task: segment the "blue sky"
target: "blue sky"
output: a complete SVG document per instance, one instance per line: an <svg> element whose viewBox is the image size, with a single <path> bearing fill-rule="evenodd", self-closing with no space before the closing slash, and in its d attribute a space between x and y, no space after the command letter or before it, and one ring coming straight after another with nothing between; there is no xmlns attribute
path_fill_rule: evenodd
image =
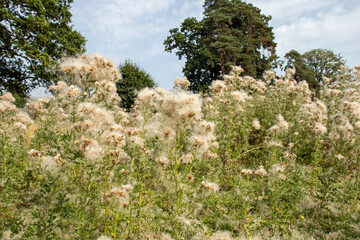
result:
<svg viewBox="0 0 360 240"><path fill-rule="evenodd" d="M204 0L75 0L71 9L74 28L79 31L87 40L86 48L88 53L98 52L110 59L117 65L129 59L138 64L150 74L160 86L166 89L172 88L174 78L182 76L183 61L179 61L175 54L164 52L163 42L169 34L171 28L179 27L183 20L188 17L195 17L202 20L203 4ZM325 48L341 54L347 61L348 66L360 65L360 0L248 0L247 2L259 7L265 15L272 15L271 25L275 34L275 42L277 42L277 52L280 57L293 48L301 53L317 48Z"/></svg>

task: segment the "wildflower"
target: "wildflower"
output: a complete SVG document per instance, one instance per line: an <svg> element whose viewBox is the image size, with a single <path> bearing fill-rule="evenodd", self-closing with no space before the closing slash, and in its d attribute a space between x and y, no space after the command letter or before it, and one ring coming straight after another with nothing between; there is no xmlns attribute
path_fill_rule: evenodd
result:
<svg viewBox="0 0 360 240"><path fill-rule="evenodd" d="M56 161L53 157L49 156L43 156L41 159L41 166L42 168L47 170L53 173L59 170L59 169L58 165Z"/></svg>
<svg viewBox="0 0 360 240"><path fill-rule="evenodd" d="M261 164L258 169L254 171L254 174L258 175L262 177L266 176L267 174L267 173L263 166Z"/></svg>
<svg viewBox="0 0 360 240"><path fill-rule="evenodd" d="M336 131L334 130L329 133L329 138L333 140L337 140L340 139L340 134Z"/></svg>
<svg viewBox="0 0 360 240"><path fill-rule="evenodd" d="M157 93L155 90L148 88L144 88L139 92L137 96L136 101L139 104L146 104L150 103L155 100L156 100L158 94Z"/></svg>
<svg viewBox="0 0 360 240"><path fill-rule="evenodd" d="M334 157L338 158L338 160L343 161L341 160L345 160L345 156L344 156L340 154L339 154Z"/></svg>
<svg viewBox="0 0 360 240"><path fill-rule="evenodd" d="M80 95L81 97L81 93L80 91L76 86L72 85L68 88L68 92L67 95L69 98L73 98L75 99L79 97Z"/></svg>
<svg viewBox="0 0 360 240"><path fill-rule="evenodd" d="M233 82L235 80L236 76L234 75L224 75L223 78L225 82L229 85L229 83Z"/></svg>
<svg viewBox="0 0 360 240"><path fill-rule="evenodd" d="M199 123L197 127L196 132L200 135L205 135L212 134L214 130L214 123L209 122L205 121L203 121Z"/></svg>
<svg viewBox="0 0 360 240"><path fill-rule="evenodd" d="M105 236L101 236L96 240L112 240L112 238Z"/></svg>
<svg viewBox="0 0 360 240"><path fill-rule="evenodd" d="M174 238L170 238L172 237L168 234L162 233L161 232L160 236L156 237L160 240L171 240Z"/></svg>
<svg viewBox="0 0 360 240"><path fill-rule="evenodd" d="M241 103L242 103L248 100L251 100L252 98L253 97L249 96L248 95L246 92L242 91L232 91L230 94L231 96L236 102Z"/></svg>
<svg viewBox="0 0 360 240"><path fill-rule="evenodd" d="M220 80L215 80L215 82L214 80L209 88L211 91L216 92L222 92L226 90L227 90L227 86L226 86L224 81Z"/></svg>
<svg viewBox="0 0 360 240"><path fill-rule="evenodd" d="M286 122L282 115L278 115L278 118L277 116L278 123L277 124L272 126L269 130L270 132L275 133L287 131L289 126L288 122Z"/></svg>
<svg viewBox="0 0 360 240"><path fill-rule="evenodd" d="M94 140L93 142L86 147L85 152L85 156L88 160L92 160L91 161L100 159L103 155L104 153L104 149L99 145L97 141Z"/></svg>
<svg viewBox="0 0 360 240"><path fill-rule="evenodd" d="M238 76L245 71L243 69L241 66L232 66L232 69L230 73L231 75Z"/></svg>
<svg viewBox="0 0 360 240"><path fill-rule="evenodd" d="M325 77L323 77L323 81L325 84L329 84L332 80L332 79Z"/></svg>
<svg viewBox="0 0 360 240"><path fill-rule="evenodd" d="M265 82L261 81L256 81L253 87L254 89L261 93L265 93L266 89L266 85Z"/></svg>
<svg viewBox="0 0 360 240"><path fill-rule="evenodd" d="M295 68L287 68L285 72L285 77L288 79L292 79L296 71Z"/></svg>
<svg viewBox="0 0 360 240"><path fill-rule="evenodd" d="M266 81L270 81L275 78L275 72L270 70L266 70L264 73L264 78Z"/></svg>
<svg viewBox="0 0 360 240"><path fill-rule="evenodd" d="M132 185L128 184L126 185L122 185L122 187L125 191L129 193L133 188Z"/></svg>
<svg viewBox="0 0 360 240"><path fill-rule="evenodd" d="M38 157L40 154L40 152L34 149L32 149L28 151L28 154L33 157Z"/></svg>
<svg viewBox="0 0 360 240"><path fill-rule="evenodd" d="M231 234L228 232L219 231L215 233L208 239L211 240L232 240Z"/></svg>
<svg viewBox="0 0 360 240"><path fill-rule="evenodd" d="M10 92L6 92L4 93L0 96L0 100L2 100L6 101L10 103L14 103L15 102L15 98L13 96Z"/></svg>
<svg viewBox="0 0 360 240"><path fill-rule="evenodd" d="M176 78L174 82L175 82L175 86L176 86L182 89L187 89L190 85L190 83L186 77L182 77L184 78Z"/></svg>
<svg viewBox="0 0 360 240"><path fill-rule="evenodd" d="M243 174L247 176L249 176L253 174L253 171L250 169L242 169L241 172L241 174Z"/></svg>
<svg viewBox="0 0 360 240"><path fill-rule="evenodd" d="M116 188L112 188L110 191L111 196L115 196L120 197L127 198L128 194L128 191L127 190L123 188L115 187Z"/></svg>
<svg viewBox="0 0 360 240"><path fill-rule="evenodd" d="M210 191L216 192L220 189L219 188L218 184L212 182L208 182L202 181L201 183L204 187L206 189Z"/></svg>
<svg viewBox="0 0 360 240"><path fill-rule="evenodd" d="M141 147L145 146L144 145L144 139L140 138L142 137L135 136L131 136L129 139L130 142L135 144L136 145L140 146Z"/></svg>
<svg viewBox="0 0 360 240"><path fill-rule="evenodd" d="M15 129L25 132L27 129L26 125L20 122L15 122L13 126L14 128Z"/></svg>
<svg viewBox="0 0 360 240"><path fill-rule="evenodd" d="M165 139L170 140L175 139L176 135L175 131L172 128L168 127L164 127L166 128L162 131L162 135Z"/></svg>
<svg viewBox="0 0 360 240"><path fill-rule="evenodd" d="M17 120L25 124L25 125L29 125L28 126L33 124L34 122L27 113L23 112L20 112L16 114L15 117Z"/></svg>
<svg viewBox="0 0 360 240"><path fill-rule="evenodd" d="M268 142L267 141L267 145L270 147L283 147L283 143L280 141L276 141L272 140Z"/></svg>
<svg viewBox="0 0 360 240"><path fill-rule="evenodd" d="M285 171L286 165L276 164L275 164L271 166L270 171L272 174L281 173Z"/></svg>
<svg viewBox="0 0 360 240"><path fill-rule="evenodd" d="M186 164L192 163L193 159L193 155L191 153L187 153L189 154L186 154L183 158L182 162Z"/></svg>
<svg viewBox="0 0 360 240"><path fill-rule="evenodd" d="M179 217L179 221L180 220L182 224L189 226L191 226L191 221L187 219L184 217Z"/></svg>
<svg viewBox="0 0 360 240"><path fill-rule="evenodd" d="M315 133L322 134L322 135L326 133L327 133L327 129L322 123L316 122L314 128Z"/></svg>
<svg viewBox="0 0 360 240"><path fill-rule="evenodd" d="M258 119L254 119L252 123L252 125L255 130L259 130L261 127L260 123Z"/></svg>
<svg viewBox="0 0 360 240"><path fill-rule="evenodd" d="M163 156L162 156L160 157L159 157L155 160L158 164L167 165L169 163L169 159L167 157Z"/></svg>
<svg viewBox="0 0 360 240"><path fill-rule="evenodd" d="M6 111L15 112L17 110L16 106L9 102L8 101L0 100L0 113L4 113Z"/></svg>

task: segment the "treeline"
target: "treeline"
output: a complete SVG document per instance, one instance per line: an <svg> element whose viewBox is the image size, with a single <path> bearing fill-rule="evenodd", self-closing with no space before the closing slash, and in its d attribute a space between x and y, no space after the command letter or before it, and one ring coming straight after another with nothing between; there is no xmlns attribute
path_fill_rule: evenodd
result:
<svg viewBox="0 0 360 240"><path fill-rule="evenodd" d="M293 49L285 55L285 62L276 53L276 45L273 29L269 24L271 17L262 14L260 9L241 0L204 0L204 19L186 18L180 27L171 29L170 34L164 42L165 52L175 52L179 59L186 58L183 74L190 82L190 89L196 92L206 90L213 80L221 79L231 70L231 66L242 66L245 74L260 79L266 70L296 68L295 78L297 81L306 80L312 89L316 90L324 77L333 78L335 74L345 62L341 55L326 49L315 49L302 54ZM73 0L55 1L10 1L2 1L1 7L0 42L0 93L7 91L12 93L16 97L18 106L24 102L32 90L38 87L47 87L62 78L57 70L58 63L65 56L76 56L85 52L85 38L71 25L71 18L70 7ZM153 87L155 83L154 79L136 63L127 60L118 67L122 73L122 80L117 85L119 95L122 99L121 107L130 108L133 104L137 91L145 87Z"/></svg>

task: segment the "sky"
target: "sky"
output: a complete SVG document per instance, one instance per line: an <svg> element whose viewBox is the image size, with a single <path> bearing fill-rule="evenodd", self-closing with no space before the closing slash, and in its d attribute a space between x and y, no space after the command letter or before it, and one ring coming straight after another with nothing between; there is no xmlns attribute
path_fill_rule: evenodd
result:
<svg viewBox="0 0 360 240"><path fill-rule="evenodd" d="M164 51L163 43L172 28L179 27L185 18L194 17L201 21L202 17L204 0L74 0L71 10L74 28L78 31L87 39L86 48L89 54L97 52L110 59L117 65L128 59L136 63L153 77L160 87L171 90L174 78L183 76L182 71L184 60L180 61L174 52L170 53ZM318 48L329 49L342 55L349 67L360 65L360 0L248 0L248 2L261 9L263 14L273 16L270 24L273 28L277 45L277 53L281 58L289 51L294 49L301 53Z"/></svg>

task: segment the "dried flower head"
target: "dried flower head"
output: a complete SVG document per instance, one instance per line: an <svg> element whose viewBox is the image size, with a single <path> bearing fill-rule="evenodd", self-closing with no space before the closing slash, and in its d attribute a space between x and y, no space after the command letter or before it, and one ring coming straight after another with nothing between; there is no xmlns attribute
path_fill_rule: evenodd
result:
<svg viewBox="0 0 360 240"><path fill-rule="evenodd" d="M219 188L218 184L212 182L208 182L202 181L201 183L204 187L205 189L213 192L217 192L219 189Z"/></svg>
<svg viewBox="0 0 360 240"><path fill-rule="evenodd" d="M0 100L2 100L6 101L10 103L14 103L15 102L15 98L13 96L10 92L6 92L4 93L0 96Z"/></svg>
<svg viewBox="0 0 360 240"><path fill-rule="evenodd" d="M249 169L242 169L241 172L241 174L247 175L248 176L253 174L253 170Z"/></svg>
<svg viewBox="0 0 360 240"><path fill-rule="evenodd" d="M259 175L259 176L263 177L267 175L267 173L263 166L262 165L260 166L259 167L256 171L255 169L254 173L255 175Z"/></svg>
<svg viewBox="0 0 360 240"><path fill-rule="evenodd" d="M184 78L177 78L174 80L175 84L175 86L180 88L181 89L187 89L190 85L190 83L186 77L182 77Z"/></svg>
<svg viewBox="0 0 360 240"><path fill-rule="evenodd" d="M260 130L261 126L260 123L258 119L254 119L252 123L253 128L256 130Z"/></svg>

